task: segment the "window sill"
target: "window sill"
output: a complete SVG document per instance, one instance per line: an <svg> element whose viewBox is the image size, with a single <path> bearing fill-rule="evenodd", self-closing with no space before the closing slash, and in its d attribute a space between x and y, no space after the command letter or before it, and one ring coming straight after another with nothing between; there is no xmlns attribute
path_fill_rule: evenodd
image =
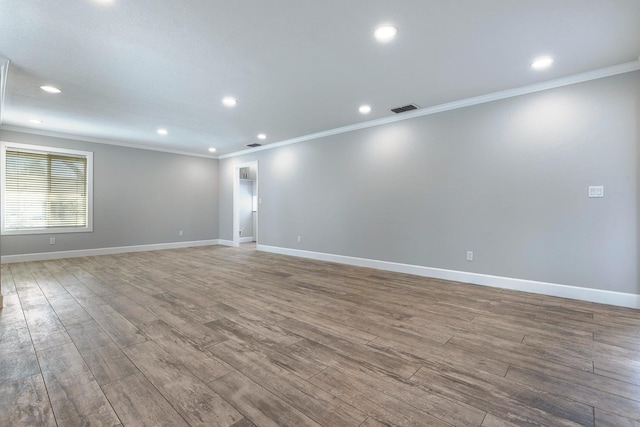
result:
<svg viewBox="0 0 640 427"><path fill-rule="evenodd" d="M18 235L50 234L80 233L88 233L93 232L93 227L85 227L83 228L51 228L33 229L11 230L2 230L0 234L3 236Z"/></svg>

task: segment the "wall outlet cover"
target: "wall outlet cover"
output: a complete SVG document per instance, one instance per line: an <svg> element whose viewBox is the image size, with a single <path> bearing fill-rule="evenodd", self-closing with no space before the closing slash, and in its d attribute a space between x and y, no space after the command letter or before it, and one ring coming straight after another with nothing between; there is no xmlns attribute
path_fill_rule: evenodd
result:
<svg viewBox="0 0 640 427"><path fill-rule="evenodd" d="M588 189L588 197L591 198L600 198L604 197L604 186L589 186Z"/></svg>

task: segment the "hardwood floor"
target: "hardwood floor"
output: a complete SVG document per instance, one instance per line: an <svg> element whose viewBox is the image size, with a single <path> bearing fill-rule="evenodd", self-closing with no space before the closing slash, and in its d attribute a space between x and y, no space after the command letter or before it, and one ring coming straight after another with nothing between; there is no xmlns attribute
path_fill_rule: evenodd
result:
<svg viewBox="0 0 640 427"><path fill-rule="evenodd" d="M640 311L347 266L226 247L207 247L1 265L5 308L0 311L0 426L88 426L419 426L640 426Z"/></svg>

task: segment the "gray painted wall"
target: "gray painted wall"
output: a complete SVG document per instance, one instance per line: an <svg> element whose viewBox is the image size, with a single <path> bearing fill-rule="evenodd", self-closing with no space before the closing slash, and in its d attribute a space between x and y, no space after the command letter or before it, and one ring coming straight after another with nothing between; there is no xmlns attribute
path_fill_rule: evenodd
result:
<svg viewBox="0 0 640 427"><path fill-rule="evenodd" d="M640 178L638 169L640 72L612 77L305 142L220 161L220 239L232 239L232 165L258 159L260 188L259 244L298 249L621 292L640 293L638 229ZM588 185L605 185L605 199L588 199ZM474 250L475 260L469 263L465 258L467 250ZM302 235L302 243L295 242L298 235Z"/></svg>
<svg viewBox="0 0 640 427"><path fill-rule="evenodd" d="M0 247L2 256L9 255L125 246L214 239L218 239L218 160L57 138L7 131L2 131L0 138L5 141L83 150L94 152L94 233L47 234L8 236L1 236ZM49 237L56 237L56 245L49 245ZM179 237L180 229L185 233Z"/></svg>

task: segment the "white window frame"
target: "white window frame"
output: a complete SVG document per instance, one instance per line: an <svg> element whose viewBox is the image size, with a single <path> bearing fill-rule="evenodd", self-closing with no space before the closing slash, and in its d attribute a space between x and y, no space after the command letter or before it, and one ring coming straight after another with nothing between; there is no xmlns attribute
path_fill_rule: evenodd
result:
<svg viewBox="0 0 640 427"><path fill-rule="evenodd" d="M45 146L0 141L0 156L1 172L0 177L2 218L0 228L0 235L52 234L85 232L93 232L93 152L67 149ZM5 216L6 168L6 152L8 148L17 149L48 154L67 154L86 157L87 165L86 181L87 195L87 225L83 227L43 228L15 229L5 229Z"/></svg>

